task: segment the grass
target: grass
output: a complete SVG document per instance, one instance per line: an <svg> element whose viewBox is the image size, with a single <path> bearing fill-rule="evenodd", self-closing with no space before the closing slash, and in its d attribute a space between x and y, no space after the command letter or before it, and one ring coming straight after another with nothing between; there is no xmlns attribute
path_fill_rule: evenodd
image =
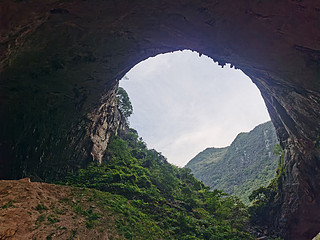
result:
<svg viewBox="0 0 320 240"><path fill-rule="evenodd" d="M51 224L52 224L56 223L61 221L57 218L57 217L52 214L51 214L47 217L47 221Z"/></svg>
<svg viewBox="0 0 320 240"><path fill-rule="evenodd" d="M13 203L15 202L11 200L10 200L2 206L1 209L6 209L14 207Z"/></svg>
<svg viewBox="0 0 320 240"><path fill-rule="evenodd" d="M86 220L86 227L90 229L91 229L97 225L99 224L99 220L101 217L101 215L97 212L92 209L94 208L93 206L89 206L89 209L85 209L83 205L82 207L80 204L81 203L79 200L77 204L76 202L73 206L73 209L75 213L80 215L85 216ZM87 201L88 202L92 202L92 198L91 200Z"/></svg>
<svg viewBox="0 0 320 240"><path fill-rule="evenodd" d="M45 214L41 214L37 219L36 221L36 225L37 227L41 225L45 220L46 218Z"/></svg>
<svg viewBox="0 0 320 240"><path fill-rule="evenodd" d="M41 204L38 204L35 209L36 210L40 212L41 214L43 211L47 211L48 209L45 205Z"/></svg>

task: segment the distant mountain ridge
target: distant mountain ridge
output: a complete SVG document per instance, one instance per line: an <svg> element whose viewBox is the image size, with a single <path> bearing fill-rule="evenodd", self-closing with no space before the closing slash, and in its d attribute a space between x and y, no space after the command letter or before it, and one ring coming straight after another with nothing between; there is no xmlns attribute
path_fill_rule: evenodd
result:
<svg viewBox="0 0 320 240"><path fill-rule="evenodd" d="M208 148L201 152L186 164L185 168L190 168L197 179L202 181L213 189L221 189L228 193L238 195L243 202L249 203L248 197L252 191L261 186L266 186L275 175L279 156L273 155L274 147L278 142L274 126L271 121L256 126L250 133L239 133L235 139L229 147L221 148Z"/></svg>

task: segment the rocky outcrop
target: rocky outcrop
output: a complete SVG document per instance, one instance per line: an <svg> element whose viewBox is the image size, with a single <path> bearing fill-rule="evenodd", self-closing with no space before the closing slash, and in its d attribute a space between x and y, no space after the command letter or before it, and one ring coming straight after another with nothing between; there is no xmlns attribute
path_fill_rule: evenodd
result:
<svg viewBox="0 0 320 240"><path fill-rule="evenodd" d="M116 93L116 89L114 89L104 96L103 97L102 105L91 114L90 113L89 118L92 122L90 125L89 134L90 132L90 138L93 144L91 152L92 157L94 161L98 161L100 163L107 147L107 145L112 134L117 134L120 126L122 123L120 122L125 122L122 116L117 107Z"/></svg>
<svg viewBox="0 0 320 240"><path fill-rule="evenodd" d="M282 181L279 216L275 216L276 228L288 239L310 239L319 231L320 177L320 87L319 82L320 42L320 2L311 0L264 1L252 0L219 0L211 1L199 0L129 1L125 0L63 1L45 1L41 0L23 1L2 0L0 4L0 77L0 167L2 176L8 178L27 176L44 180L53 179L61 175L68 169L76 168L93 159L99 160L105 148L108 137L103 131L117 128L106 126L111 122L117 122L116 117L112 117L114 111L106 105L104 96L110 96L118 81L132 66L149 57L161 53L185 49L195 50L210 57L221 64L230 63L243 71L256 83L265 101L285 152L285 172Z"/></svg>

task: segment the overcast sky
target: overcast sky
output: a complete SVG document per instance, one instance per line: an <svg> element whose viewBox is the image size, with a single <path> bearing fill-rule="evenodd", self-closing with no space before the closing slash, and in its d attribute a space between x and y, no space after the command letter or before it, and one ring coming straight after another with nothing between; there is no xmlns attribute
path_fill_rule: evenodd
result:
<svg viewBox="0 0 320 240"><path fill-rule="evenodd" d="M169 162L182 167L198 153L208 147L222 147L230 145L238 133L251 131L256 125L270 120L266 107L259 91L249 78L239 70L232 69L228 66L222 68L207 57L191 51L182 51L166 54L162 54L139 63L126 74L127 80L123 80L119 83L128 93L134 109L134 113L130 118L130 126L138 131L139 135L143 138L149 148L154 148L167 157Z"/></svg>

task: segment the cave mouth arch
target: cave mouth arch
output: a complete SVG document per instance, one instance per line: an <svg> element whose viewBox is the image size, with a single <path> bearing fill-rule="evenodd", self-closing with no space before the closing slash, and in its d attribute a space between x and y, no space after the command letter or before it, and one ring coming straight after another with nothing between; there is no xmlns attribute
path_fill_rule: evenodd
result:
<svg viewBox="0 0 320 240"><path fill-rule="evenodd" d="M129 119L131 126L139 132L148 145L160 151L167 157L169 162L182 167L192 158L207 147L228 147L240 132L248 132L258 125L271 120L265 105L258 89L244 73L233 68L228 64L223 68L207 56L188 50L161 54L143 61L134 66L118 84L128 92L134 109L133 113Z"/></svg>
<svg viewBox="0 0 320 240"><path fill-rule="evenodd" d="M279 191L279 208L275 210L275 222L272 227L280 231L286 239L308 240L319 232L320 200L320 146L319 134L320 128L319 43L320 29L319 16L320 2L310 0L277 2L271 1L234 1L230 0L204 1L195 0L181 1L129 1L125 0L111 1L96 0L93 5L91 1L49 1L35 0L31 2L5 0L0 3L1 19L0 77L1 85L0 117L0 129L1 173L11 178L21 176L31 172L41 178L57 174L71 166L78 166L92 158L88 146L98 151L103 150L105 143L102 131L110 119L112 110L112 91L121 77L133 66L144 59L162 53L184 49L192 49L207 55L221 64L230 63L240 69L251 78L261 91L285 152L284 173Z"/></svg>

